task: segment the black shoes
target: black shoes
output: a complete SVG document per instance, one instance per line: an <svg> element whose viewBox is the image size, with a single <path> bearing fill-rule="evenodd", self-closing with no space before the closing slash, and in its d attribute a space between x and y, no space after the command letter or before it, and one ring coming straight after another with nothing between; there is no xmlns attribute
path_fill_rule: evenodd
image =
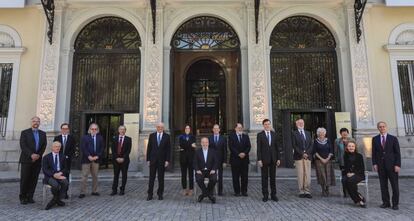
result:
<svg viewBox="0 0 414 221"><path fill-rule="evenodd" d="M57 202L53 199L46 205L45 210L48 210L52 208L56 203Z"/></svg>
<svg viewBox="0 0 414 221"><path fill-rule="evenodd" d="M65 202L61 201L62 200L58 200L57 199L56 204L61 207L65 206Z"/></svg>
<svg viewBox="0 0 414 221"><path fill-rule="evenodd" d="M271 200L277 202L279 201L276 195L272 196L271 195Z"/></svg>
<svg viewBox="0 0 414 221"><path fill-rule="evenodd" d="M85 197L85 194L80 194L79 197L81 199Z"/></svg>
<svg viewBox="0 0 414 221"><path fill-rule="evenodd" d="M213 204L217 203L216 202L216 200L215 197L213 195L209 195L208 197Z"/></svg>
<svg viewBox="0 0 414 221"><path fill-rule="evenodd" d="M299 194L300 199L301 198L305 198L306 194Z"/></svg>
<svg viewBox="0 0 414 221"><path fill-rule="evenodd" d="M117 194L117 191L112 191L110 195L111 196L113 196Z"/></svg>
<svg viewBox="0 0 414 221"><path fill-rule="evenodd" d="M198 198L198 202L200 202L204 199L204 195L202 194L200 194Z"/></svg>
<svg viewBox="0 0 414 221"><path fill-rule="evenodd" d="M36 202L32 199L34 198L30 198L26 201L30 204L34 204Z"/></svg>
<svg viewBox="0 0 414 221"><path fill-rule="evenodd" d="M234 193L235 198L236 197L240 197L241 196L240 193Z"/></svg>
<svg viewBox="0 0 414 221"><path fill-rule="evenodd" d="M247 197L249 195L245 192L241 194L243 195L241 196Z"/></svg>
<svg viewBox="0 0 414 221"><path fill-rule="evenodd" d="M391 207L390 204L384 203L381 205L380 204L380 208L387 208Z"/></svg>
<svg viewBox="0 0 414 221"><path fill-rule="evenodd" d="M158 198L158 200L163 200L163 196L161 195L159 195Z"/></svg>
<svg viewBox="0 0 414 221"><path fill-rule="evenodd" d="M97 192L92 192L91 195L95 196L99 196L100 194Z"/></svg>
<svg viewBox="0 0 414 221"><path fill-rule="evenodd" d="M268 197L266 196L262 198L263 203L264 202L267 202L268 201Z"/></svg>
<svg viewBox="0 0 414 221"><path fill-rule="evenodd" d="M305 194L305 196L303 197L311 199L312 197L312 195L310 194Z"/></svg>
<svg viewBox="0 0 414 221"><path fill-rule="evenodd" d="M392 208L394 210L399 210L399 209L398 205L393 205Z"/></svg>
<svg viewBox="0 0 414 221"><path fill-rule="evenodd" d="M149 201L153 199L153 196L152 195L148 195L147 200L148 201Z"/></svg>
<svg viewBox="0 0 414 221"><path fill-rule="evenodd" d="M28 204L28 200L26 199L21 199L20 202L22 205L27 205Z"/></svg>
<svg viewBox="0 0 414 221"><path fill-rule="evenodd" d="M120 190L119 196L120 195L124 195L125 193L125 191L124 190Z"/></svg>

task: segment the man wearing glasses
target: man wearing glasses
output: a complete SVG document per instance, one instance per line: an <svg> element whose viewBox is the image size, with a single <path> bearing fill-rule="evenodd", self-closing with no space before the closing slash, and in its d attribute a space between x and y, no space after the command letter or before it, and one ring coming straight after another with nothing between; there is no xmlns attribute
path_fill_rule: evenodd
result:
<svg viewBox="0 0 414 221"><path fill-rule="evenodd" d="M98 178L99 162L102 157L104 148L104 144L102 136L99 134L99 128L96 123L92 123L89 127L88 134L83 136L81 140L80 147L81 152L82 156L81 161L82 167L81 171L82 175L81 184L81 189L80 193L79 198L84 198L86 191L86 186L89 174L93 175L92 176L92 195L99 196L99 193L97 192L98 186Z"/></svg>
<svg viewBox="0 0 414 221"><path fill-rule="evenodd" d="M19 196L21 204L25 205L29 203L34 203L33 197L36 187L38 181L38 177L41 169L42 156L45 150L47 144L46 133L39 129L40 123L40 118L36 116L31 118L31 128L21 131L20 142L21 153L19 161L21 164L20 194Z"/></svg>
<svg viewBox="0 0 414 221"><path fill-rule="evenodd" d="M63 155L65 159L65 168L66 168L64 176L67 178L69 178L70 171L71 167L71 162L75 152L75 143L76 145L75 139L70 133L70 128L68 123L62 123L60 129L61 127L61 134L55 137L54 138L53 142L57 141L61 143L60 154L64 154ZM65 195L65 199L69 198L68 197L67 192Z"/></svg>

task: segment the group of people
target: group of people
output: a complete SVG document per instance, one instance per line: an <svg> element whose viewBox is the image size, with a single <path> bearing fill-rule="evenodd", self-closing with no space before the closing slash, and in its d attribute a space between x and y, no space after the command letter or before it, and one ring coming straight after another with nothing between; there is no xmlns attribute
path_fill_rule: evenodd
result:
<svg viewBox="0 0 414 221"><path fill-rule="evenodd" d="M223 196L223 169L227 162L227 149L229 149L234 195L247 197L248 184L249 156L251 145L249 136L243 132L243 125L237 122L233 132L227 138L220 133L220 125L213 125L211 136L201 138L201 148L197 148L196 137L192 134L190 125L186 125L183 134L179 136L179 142L182 194L186 196L193 195L194 179L202 191L198 198L199 203L206 197L213 203L217 202L213 190L218 182L217 195ZM297 173L299 198L312 198L310 187L311 181L311 162L314 161L318 184L321 184L322 196L329 197L329 187L335 185L334 162L337 162L341 172L344 197L349 195L357 206L366 207L365 198L359 193L357 184L365 179L365 169L363 157L358 151L356 142L349 137L349 132L345 127L339 130L341 137L332 142L327 137L326 128L317 128L315 140L309 131L305 131L305 123L303 119L296 119L296 128L292 133L293 156ZM44 173L43 183L50 185L53 197L44 209L49 209L56 205L64 206L63 198L67 198L71 164L75 151L75 139L70 133L69 123L61 124L61 134L54 138L50 153L43 156L47 143L46 132L39 130L40 120L37 116L31 119L31 128L22 131L20 139L21 152L20 161L21 165L20 196L21 204L35 203L33 198L40 170ZM392 209L398 210L399 199L398 176L401 165L401 159L398 138L387 133L387 126L385 122L378 122L377 127L380 134L372 138L372 155L373 169L378 172L383 202L381 208L391 207L388 185L389 181L392 188ZM273 130L269 118L262 121L263 130L257 134L257 164L261 171L262 201L278 201L276 190L276 169L280 164L282 150L276 139L276 134ZM170 135L164 131L164 125L158 122L155 132L149 135L146 153L146 159L149 169L149 179L147 201L153 200L154 184L158 174L158 187L157 192L158 200L163 200L165 170L171 162L172 149ZM88 134L83 136L80 141L81 163L81 185L79 198L85 198L88 178L92 174L92 195L99 196L98 187L98 179L99 163L102 157L105 145L97 124L93 122L89 127ZM114 137L111 148L114 174L111 196L118 194L124 196L132 142L130 137L126 136L126 127L122 125L118 127L118 135ZM118 186L120 173L122 173L122 185ZM204 182L208 178L208 185Z"/></svg>

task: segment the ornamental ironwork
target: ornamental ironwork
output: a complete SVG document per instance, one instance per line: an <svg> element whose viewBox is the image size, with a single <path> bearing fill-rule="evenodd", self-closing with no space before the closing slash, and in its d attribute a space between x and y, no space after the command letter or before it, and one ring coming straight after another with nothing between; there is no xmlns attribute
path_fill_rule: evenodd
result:
<svg viewBox="0 0 414 221"><path fill-rule="evenodd" d="M232 27L224 21L218 18L207 16L200 16L192 19L181 25L174 35L171 45L173 49L182 50L203 50L226 49L238 49L240 45L239 39L236 33Z"/></svg>

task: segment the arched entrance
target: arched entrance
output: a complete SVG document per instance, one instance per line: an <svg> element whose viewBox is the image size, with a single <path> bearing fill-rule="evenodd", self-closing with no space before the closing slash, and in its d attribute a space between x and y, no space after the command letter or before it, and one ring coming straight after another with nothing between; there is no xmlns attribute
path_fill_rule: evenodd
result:
<svg viewBox="0 0 414 221"><path fill-rule="evenodd" d="M313 18L305 16L294 16L285 19L278 23L272 32L270 39L271 52L270 56L272 95L272 100L274 127L277 131L279 143L283 143L285 156L283 160L285 165L289 167L293 166L293 156L291 144L291 130L295 128L294 121L299 117L305 120L306 129L315 133L317 127L325 127L328 131L328 135L331 139L335 136L334 117L334 111L340 111L340 99L338 79L338 70L336 50L336 43L332 34L325 25Z"/></svg>
<svg viewBox="0 0 414 221"><path fill-rule="evenodd" d="M207 60L200 60L193 63L187 71L186 84L186 110L188 110L186 116L186 122L190 123L191 127L196 129L198 134L203 134L210 133L214 124L222 125L223 128L226 128L226 95L225 74L220 65L213 61L205 59Z"/></svg>
<svg viewBox="0 0 414 221"><path fill-rule="evenodd" d="M72 133L78 138L87 133L87 129L90 123L94 122L98 124L100 128L100 132L104 138L106 146L104 156L102 160L103 166L108 167L111 161L111 153L110 148L112 137L116 134L118 126L123 123L123 113L139 113L139 90L141 58L139 47L141 46L141 42L139 34L133 25L124 19L110 16L112 17L103 17L95 20L86 25L80 32L76 39L74 46L73 68L71 94L70 122L72 126Z"/></svg>
<svg viewBox="0 0 414 221"><path fill-rule="evenodd" d="M223 134L227 134L233 127L236 122L242 121L240 47L240 41L234 29L226 22L218 18L210 16L198 16L190 19L182 24L176 31L171 40L170 68L171 72L170 115L170 121L173 137L179 136L185 124L189 124L193 126L193 133L200 135L206 135L211 133L212 126L216 123L220 124Z"/></svg>

